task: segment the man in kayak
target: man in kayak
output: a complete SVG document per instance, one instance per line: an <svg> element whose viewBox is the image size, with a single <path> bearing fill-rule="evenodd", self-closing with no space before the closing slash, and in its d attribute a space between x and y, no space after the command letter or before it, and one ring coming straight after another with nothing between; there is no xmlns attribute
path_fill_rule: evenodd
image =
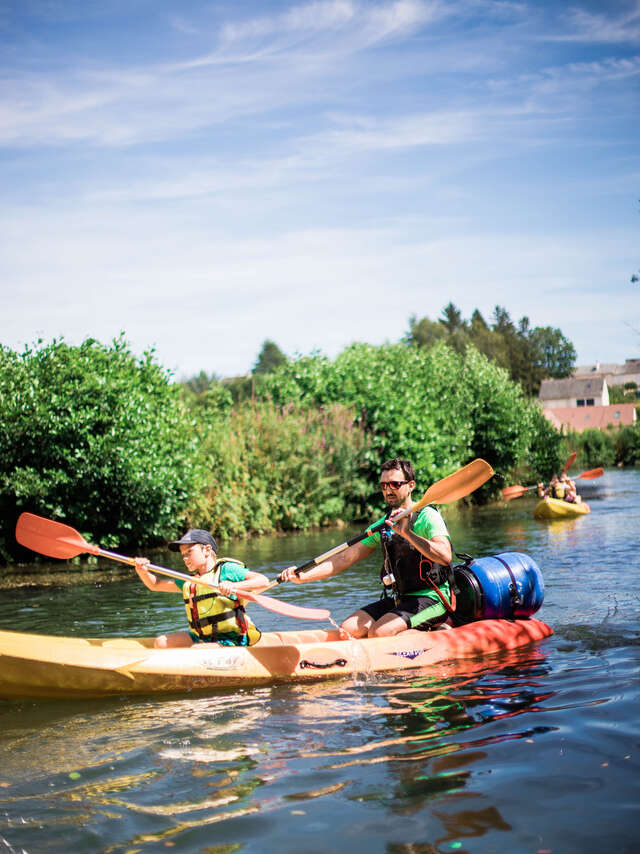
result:
<svg viewBox="0 0 640 854"><path fill-rule="evenodd" d="M169 543L169 548L181 554L187 570L195 577L193 582L186 581L180 589L171 578L158 577L148 569L148 558L139 557L135 559L135 570L147 588L157 592L182 593L190 627L189 631L178 632L156 637L154 645L159 648L187 647L199 642L215 642L225 645L250 646L260 639L260 632L246 614L242 602L242 592L264 589L270 582L263 574L249 570L239 561L229 558L217 558L217 542L209 532L199 529L189 529L180 540ZM215 586L217 591L197 582L197 578Z"/></svg>
<svg viewBox="0 0 640 854"><path fill-rule="evenodd" d="M383 598L360 609L345 619L341 627L355 638L393 636L409 628L429 628L446 621L451 599L450 583L452 552L450 536L442 516L433 506L427 506L418 513L408 515L396 521L396 517L413 504L411 497L415 484L415 474L411 461L395 458L384 463L381 468L380 486L389 509L384 527L335 556L298 575L293 566L281 572L280 579L301 583L327 578L339 573L371 554L380 545L384 561L381 573L384 590Z"/></svg>

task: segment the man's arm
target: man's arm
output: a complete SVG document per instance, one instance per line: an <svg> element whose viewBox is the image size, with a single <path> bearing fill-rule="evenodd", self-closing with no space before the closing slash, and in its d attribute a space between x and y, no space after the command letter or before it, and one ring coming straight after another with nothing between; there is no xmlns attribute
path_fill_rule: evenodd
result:
<svg viewBox="0 0 640 854"><path fill-rule="evenodd" d="M445 536L439 535L429 539L416 535L413 531L409 531L406 536L401 534L406 539L423 555L433 562L447 566L451 563L453 556L450 540Z"/></svg>
<svg viewBox="0 0 640 854"><path fill-rule="evenodd" d="M374 547L367 546L360 542L349 547L337 555L298 575L295 572L296 567L289 567L281 573L283 580L290 581L299 584L331 577L343 571L362 559L370 555L375 551Z"/></svg>

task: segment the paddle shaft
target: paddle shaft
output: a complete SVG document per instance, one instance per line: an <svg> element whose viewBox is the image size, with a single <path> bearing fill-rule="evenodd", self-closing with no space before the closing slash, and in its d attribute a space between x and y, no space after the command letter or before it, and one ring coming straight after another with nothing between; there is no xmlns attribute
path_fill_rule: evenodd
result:
<svg viewBox="0 0 640 854"><path fill-rule="evenodd" d="M16 527L16 539L22 545L47 556L62 559L68 559L84 553L100 556L129 565L136 565L135 559L108 551L88 542L76 530L65 524L25 512L20 515ZM246 599L282 615L300 619L324 620L330 618L330 611L326 609L313 609L295 605L248 591L239 591L236 595L241 599ZM146 564L151 570L178 580L198 583L219 593L219 587L202 580L197 576L192 576L152 564Z"/></svg>
<svg viewBox="0 0 640 854"><path fill-rule="evenodd" d="M250 591L238 590L235 595L239 598L254 602L276 612L289 616L320 620L327 619L331 612L327 609L318 609L304 608L275 600ZM144 566L150 570L174 579L198 584L218 592L219 588L215 585L201 579L197 576L193 576L149 563ZM124 556L96 547L92 547L92 553L107 558L130 565L135 565L135 558Z"/></svg>
<svg viewBox="0 0 640 854"><path fill-rule="evenodd" d="M149 570L182 581L194 582L198 584L213 590L219 593L219 587L208 582L200 580L197 576L193 576L149 563L144 566ZM96 555L133 566L137 563L134 558L122 555L96 547L92 547L92 553ZM241 598L245 598L251 601L256 601L260 602L261 597L255 598L259 594L255 594L250 591L238 591L237 595Z"/></svg>
<svg viewBox="0 0 640 854"><path fill-rule="evenodd" d="M178 580L193 582L196 578L185 573L148 563L144 567L149 570ZM92 551L93 554L133 566L135 566L136 562L135 558L124 556L95 546L96 551ZM197 583L214 590L218 590L217 586L205 581L197 581Z"/></svg>
<svg viewBox="0 0 640 854"><path fill-rule="evenodd" d="M525 494L525 492L536 488L537 485L528 486L528 487L514 485L514 486L507 487L502 490L502 495L505 500L509 500L518 498ZM573 477L573 479L584 479L586 480L595 479L602 476L604 472L603 468L600 467L595 469L589 470Z"/></svg>
<svg viewBox="0 0 640 854"><path fill-rule="evenodd" d="M363 540L370 535L385 526L385 520L376 524L362 533L318 556L310 560L301 566L296 568L295 572L297 576L302 572L314 567L336 555L344 551L351 546ZM412 511L410 509L396 518L400 518Z"/></svg>

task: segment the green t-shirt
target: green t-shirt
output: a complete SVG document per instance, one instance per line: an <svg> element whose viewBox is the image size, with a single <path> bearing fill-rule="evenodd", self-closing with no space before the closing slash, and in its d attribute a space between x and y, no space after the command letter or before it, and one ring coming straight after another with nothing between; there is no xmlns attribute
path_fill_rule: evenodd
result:
<svg viewBox="0 0 640 854"><path fill-rule="evenodd" d="M431 539L436 536L444 536L451 539L444 519L436 508L429 505L419 511L418 515L412 527L412 531L416 534L427 539ZM365 546L374 547L381 544L381 540L380 531L376 531L362 541Z"/></svg>
<svg viewBox="0 0 640 854"><path fill-rule="evenodd" d="M233 583L245 580L247 572L247 568L233 561L227 561L220 566L219 581L227 581Z"/></svg>
<svg viewBox="0 0 640 854"><path fill-rule="evenodd" d="M247 568L234 561L226 561L219 566L220 572L218 580L221 582L226 581L233 583L242 581L246 578ZM183 584L180 579L172 579L182 594ZM197 584L199 576L193 573L191 580Z"/></svg>

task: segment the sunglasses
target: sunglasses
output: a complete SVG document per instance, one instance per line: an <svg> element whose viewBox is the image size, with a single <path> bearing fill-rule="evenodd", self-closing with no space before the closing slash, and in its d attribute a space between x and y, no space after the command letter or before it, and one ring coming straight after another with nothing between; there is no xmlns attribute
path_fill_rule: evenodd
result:
<svg viewBox="0 0 640 854"><path fill-rule="evenodd" d="M404 480L405 481L392 480L380 483L380 489L384 491L385 488L391 488L395 490L399 489L403 485L407 484L410 481Z"/></svg>

